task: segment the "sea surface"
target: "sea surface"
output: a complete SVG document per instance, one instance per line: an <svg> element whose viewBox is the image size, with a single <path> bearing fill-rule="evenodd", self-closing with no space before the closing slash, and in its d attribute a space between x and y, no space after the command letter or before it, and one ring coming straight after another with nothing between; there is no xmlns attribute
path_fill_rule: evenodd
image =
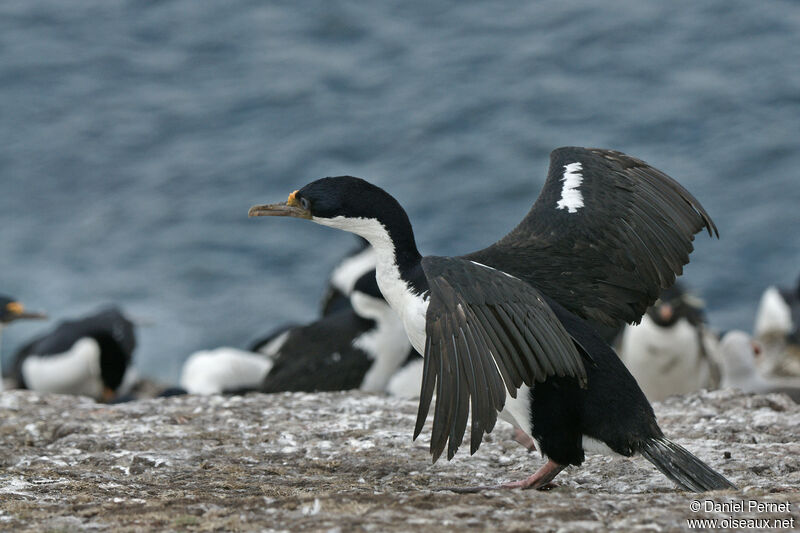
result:
<svg viewBox="0 0 800 533"><path fill-rule="evenodd" d="M759 294L770 284L793 285L800 274L800 2L713 0L575 2L315 1L261 1L5 0L0 3L0 290L57 319L73 317L114 302L149 326L140 328L136 364L141 374L171 383L177 379L182 361L195 350L223 345L239 346L283 323L313 321L329 270L355 242L348 234L291 219L247 219L251 204L278 201L313 178L350 173L376 182L394 194L409 212L423 254L457 254L476 250L498 239L524 216L544 181L550 149L565 145L612 147L643 159L679 180L705 205L720 229L720 241L700 235L683 281L705 300L713 327L751 329ZM51 324L18 324L4 331L3 349L6 360L23 341Z"/></svg>

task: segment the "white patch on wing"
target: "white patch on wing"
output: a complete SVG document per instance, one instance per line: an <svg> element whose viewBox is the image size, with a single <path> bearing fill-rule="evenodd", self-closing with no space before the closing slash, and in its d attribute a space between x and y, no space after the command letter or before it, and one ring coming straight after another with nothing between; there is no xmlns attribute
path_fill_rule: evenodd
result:
<svg viewBox="0 0 800 533"><path fill-rule="evenodd" d="M204 350L193 353L184 363L179 384L191 394L217 394L224 391L258 386L273 366L273 362L270 358L254 353L227 347L223 347L213 350Z"/></svg>
<svg viewBox="0 0 800 533"><path fill-rule="evenodd" d="M571 163L564 166L564 173L562 177L563 186L561 199L557 203L557 209L567 209L569 213L575 213L579 208L584 207L583 198L579 188L583 180L581 172L582 166L580 162Z"/></svg>
<svg viewBox="0 0 800 533"><path fill-rule="evenodd" d="M469 261L472 263L478 266L491 270L498 272L507 276L508 277L515 279L519 279L512 275L505 272L501 270L496 269L487 265L477 262L473 261Z"/></svg>
<svg viewBox="0 0 800 533"><path fill-rule="evenodd" d="M86 395L97 399L102 396L103 388L100 365L100 348L97 342L91 337L80 338L68 351L59 354L47 355L31 355L24 360L21 371L25 383L29 389L44 392L67 394Z"/></svg>
<svg viewBox="0 0 800 533"><path fill-rule="evenodd" d="M330 280L331 284L345 295L349 295L358 279L364 274L375 267L375 253L372 247L367 247L354 255L346 258L333 270Z"/></svg>
<svg viewBox="0 0 800 533"><path fill-rule="evenodd" d="M354 340L353 346L364 351L373 362L366 374L359 389L370 392L379 392L384 390L391 377L400 366L406 358L411 347L402 322L399 317L384 300L355 291L351 296L351 303L355 312L360 316L376 321L376 327L363 334Z"/></svg>

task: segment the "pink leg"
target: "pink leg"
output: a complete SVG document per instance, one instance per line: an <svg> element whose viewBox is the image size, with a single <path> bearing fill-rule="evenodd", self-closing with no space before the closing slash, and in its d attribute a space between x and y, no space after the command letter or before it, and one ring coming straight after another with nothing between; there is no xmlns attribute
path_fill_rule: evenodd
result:
<svg viewBox="0 0 800 533"><path fill-rule="evenodd" d="M567 465L561 465L549 459L548 462L544 465L532 475L524 480L502 484L500 487L505 488L511 488L532 489L545 490L550 488L551 482Z"/></svg>
<svg viewBox="0 0 800 533"><path fill-rule="evenodd" d="M458 493L476 493L485 490L508 489L520 488L521 489L528 489L547 490L553 487L552 481L566 466L557 463L550 460L544 465L531 476L521 481L507 483L491 486L460 487L443 489Z"/></svg>
<svg viewBox="0 0 800 533"><path fill-rule="evenodd" d="M515 428L514 433L514 440L523 446L527 448L530 452L536 451L536 447L533 438L526 434L525 432L518 428Z"/></svg>

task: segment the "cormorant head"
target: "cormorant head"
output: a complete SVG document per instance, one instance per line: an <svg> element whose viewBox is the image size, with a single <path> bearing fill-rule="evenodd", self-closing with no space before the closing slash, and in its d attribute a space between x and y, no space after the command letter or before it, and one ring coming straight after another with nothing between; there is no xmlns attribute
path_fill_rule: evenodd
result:
<svg viewBox="0 0 800 533"><path fill-rule="evenodd" d="M4 325L19 319L44 319L48 317L45 314L37 312L31 312L25 311L24 306L19 302L14 299L4 295L0 295L0 325Z"/></svg>
<svg viewBox="0 0 800 533"><path fill-rule="evenodd" d="M396 200L382 189L362 179L350 176L338 176L319 179L290 194L288 200L283 203L253 206L249 211L249 216L288 216L311 220L317 223L353 232L369 240L377 222L389 231L393 228L405 230L404 225L410 226L405 212Z"/></svg>

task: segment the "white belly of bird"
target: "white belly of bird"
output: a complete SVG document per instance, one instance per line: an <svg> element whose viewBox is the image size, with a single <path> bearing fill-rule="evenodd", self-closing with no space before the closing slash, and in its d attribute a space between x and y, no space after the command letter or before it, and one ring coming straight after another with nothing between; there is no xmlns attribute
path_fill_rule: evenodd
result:
<svg viewBox="0 0 800 533"><path fill-rule="evenodd" d="M24 360L21 371L26 385L29 389L43 392L82 395L98 398L102 397L103 387L100 365L100 347L93 338L87 337L79 340L67 351L63 353L43 356L39 355L31 355Z"/></svg>
<svg viewBox="0 0 800 533"><path fill-rule="evenodd" d="M405 366L399 369L391 378L387 385L386 390L390 395L405 398L411 398L418 397L420 394L424 364L423 360L418 359L410 362Z"/></svg>
<svg viewBox="0 0 800 533"><path fill-rule="evenodd" d="M671 395L689 393L709 386L710 372L708 362L702 359L697 331L686 319L681 318L672 327L663 328L655 324L646 314L639 325L626 327L621 344L620 356L650 401L659 401Z"/></svg>
<svg viewBox="0 0 800 533"><path fill-rule="evenodd" d="M257 387L268 373L273 365L273 360L265 356L228 347L223 347L213 350L206 350L193 353L186 361L183 366L180 381L180 385L191 394L197 394L204 395L221 393L226 390Z"/></svg>

